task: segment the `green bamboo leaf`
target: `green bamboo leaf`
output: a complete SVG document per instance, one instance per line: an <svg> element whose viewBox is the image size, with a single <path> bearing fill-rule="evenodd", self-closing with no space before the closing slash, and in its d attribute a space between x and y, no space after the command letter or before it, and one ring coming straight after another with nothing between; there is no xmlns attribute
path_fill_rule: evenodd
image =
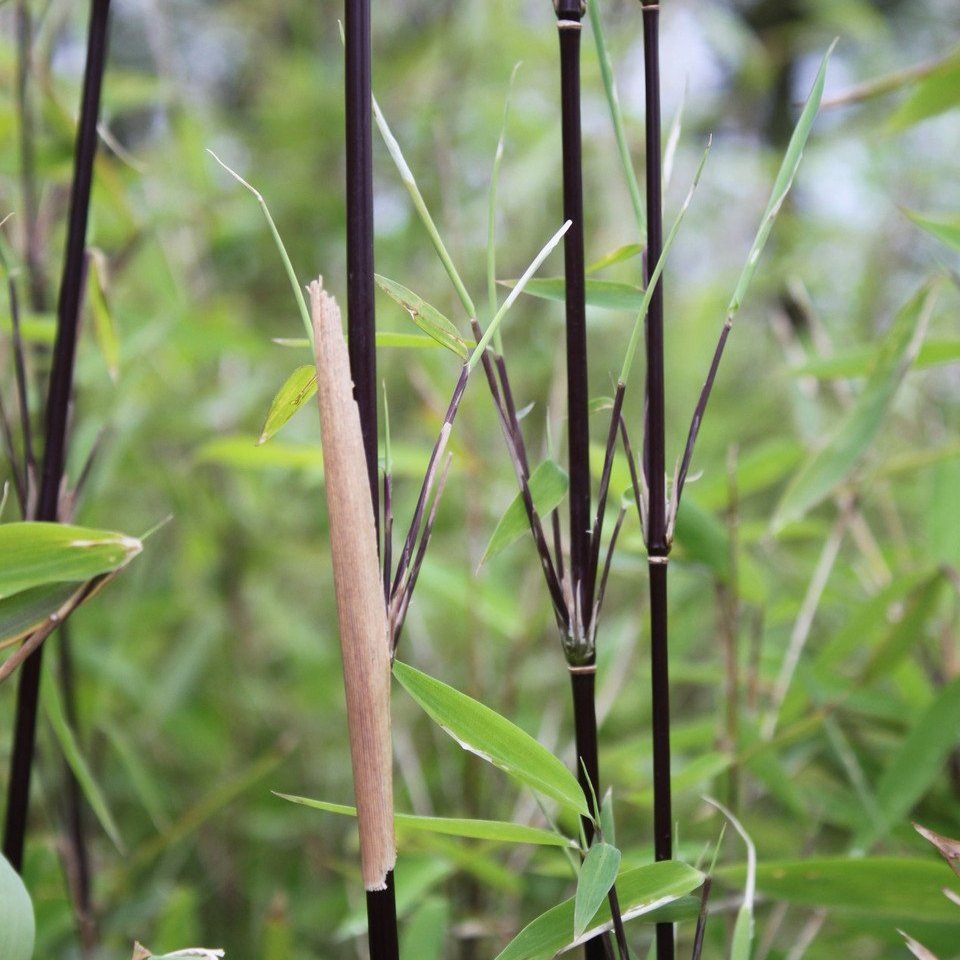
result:
<svg viewBox="0 0 960 960"><path fill-rule="evenodd" d="M559 833L509 822L472 819L429 817L395 812L394 820L399 834L405 830L430 832L469 839L487 840L502 843L514 843L562 847L576 846L573 842ZM277 796L294 803L323 811L353 817L357 816L355 807L276 792Z"/></svg>
<svg viewBox="0 0 960 960"><path fill-rule="evenodd" d="M535 469L529 479L529 486L533 503L538 515L542 518L547 517L562 501L568 490L568 474L552 460L545 460ZM479 565L500 553L523 535L529 528L528 520L521 493L511 503L496 526Z"/></svg>
<svg viewBox="0 0 960 960"><path fill-rule="evenodd" d="M106 293L106 259L101 250L90 250L89 267L86 289L88 305L93 322L93 327L96 341L105 361L111 379L116 382L119 374L120 354L120 344L115 322L107 302Z"/></svg>
<svg viewBox="0 0 960 960"><path fill-rule="evenodd" d="M953 249L960 252L960 216L955 215L947 217L942 215L932 216L924 215L908 210L903 212L919 227Z"/></svg>
<svg viewBox="0 0 960 960"><path fill-rule="evenodd" d="M37 586L58 582L84 581L122 567L143 550L141 541L123 534L60 524L33 522L18 522L0 525L0 599Z"/></svg>
<svg viewBox="0 0 960 960"><path fill-rule="evenodd" d="M644 915L649 922L696 916L699 906L696 900L678 903L675 910L669 906L703 884L703 874L688 865L675 861L664 861L624 872L616 879L618 898L624 922ZM576 900L571 898L548 911L527 925L496 958L496 960L547 960L577 944L592 938L612 925L608 903L602 905L580 938L571 938Z"/></svg>
<svg viewBox="0 0 960 960"><path fill-rule="evenodd" d="M31 899L20 877L3 855L0 855L0 956L6 960L32 960L35 937L35 919Z"/></svg>
<svg viewBox="0 0 960 960"><path fill-rule="evenodd" d="M258 446L264 444L280 430L304 404L308 402L317 392L317 377L315 364L299 366L289 376L273 399L257 442Z"/></svg>
<svg viewBox="0 0 960 960"><path fill-rule="evenodd" d="M29 635L85 587L85 583L68 582L47 584L25 590L0 600L0 644L12 642Z"/></svg>
<svg viewBox="0 0 960 960"><path fill-rule="evenodd" d="M481 703L399 661L394 661L394 676L426 713L465 749L485 759L540 794L555 800L568 810L589 817L587 802L577 781L564 764L524 731Z"/></svg>
<svg viewBox="0 0 960 960"><path fill-rule="evenodd" d="M375 343L378 348L411 349L439 349L442 345L433 338L425 335L401 333L390 331L380 331L375 334ZM272 343L286 348L305 349L311 349L311 342L305 338L273 338ZM464 341L469 347L474 344L470 341Z"/></svg>
<svg viewBox="0 0 960 960"><path fill-rule="evenodd" d="M887 411L899 387L916 356L930 317L939 284L926 284L898 314L882 345L864 388L850 412L844 417L833 437L809 458L785 490L772 522L775 531L782 530L786 524L801 519L805 513L830 495L856 468L883 425Z"/></svg>
<svg viewBox="0 0 960 960"><path fill-rule="evenodd" d="M878 817L876 823L866 822L853 843L856 848L865 850L884 837L888 831L907 817L914 806L929 790L932 784L942 775L945 762L957 745L960 728L960 676L942 689L919 718L894 754L879 781L876 791Z"/></svg>
<svg viewBox="0 0 960 960"><path fill-rule="evenodd" d="M640 309L643 302L643 289L627 283L592 279L587 279L585 283L585 291L586 305L603 309L635 312ZM537 298L560 302L565 302L565 280L561 277L532 279L527 283L524 292ZM511 289L519 282L514 279L497 281L501 285Z"/></svg>
<svg viewBox="0 0 960 960"><path fill-rule="evenodd" d="M914 91L901 105L888 121L888 130L892 133L899 133L922 121L939 115L960 106L960 52L956 52L919 81Z"/></svg>
<svg viewBox="0 0 960 960"><path fill-rule="evenodd" d="M758 894L773 900L809 907L825 907L838 914L850 914L864 916L875 922L882 918L956 924L956 908L940 891L954 879L946 864L929 859L877 858L832 858L777 861L758 864L756 877ZM743 888L745 866L717 868L714 876L725 886L737 890ZM955 881L951 890L959 890Z"/></svg>
<svg viewBox="0 0 960 960"><path fill-rule="evenodd" d="M217 464L235 469L252 470L268 470L273 469L300 470L323 478L323 458L320 444L292 444L281 440L262 446L257 445L255 438L249 435L218 437L202 445L197 452L197 462Z"/></svg>
<svg viewBox="0 0 960 960"><path fill-rule="evenodd" d="M867 376L876 366L879 349L869 346L855 348L827 357L815 358L791 368L790 372L795 376L811 376L821 379L858 378ZM922 344L914 364L916 371L960 361L960 340L931 340Z"/></svg>
<svg viewBox="0 0 960 960"><path fill-rule="evenodd" d="M41 681L41 698L45 714L50 723L64 756L97 820L121 855L125 853L124 846L116 823L110 811L102 791L96 781L80 749L65 714L57 685L47 671Z"/></svg>
<svg viewBox="0 0 960 960"><path fill-rule="evenodd" d="M614 846L603 841L591 846L580 868L575 899L573 930L573 940L579 938L604 902L617 877L621 860L621 852Z"/></svg>
<svg viewBox="0 0 960 960"><path fill-rule="evenodd" d="M611 266L642 255L646 248L641 244L626 244L609 253L587 266L585 272L589 274L596 273Z"/></svg>
<svg viewBox="0 0 960 960"><path fill-rule="evenodd" d="M468 358L467 345L454 324L435 308L404 286L383 276L376 275L377 285L407 312L415 324L438 343L454 353L464 361Z"/></svg>

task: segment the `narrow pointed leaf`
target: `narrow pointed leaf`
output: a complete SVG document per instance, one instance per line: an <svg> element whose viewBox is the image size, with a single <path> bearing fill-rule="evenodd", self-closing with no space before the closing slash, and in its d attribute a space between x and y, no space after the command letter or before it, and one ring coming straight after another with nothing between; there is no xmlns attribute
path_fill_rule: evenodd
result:
<svg viewBox="0 0 960 960"><path fill-rule="evenodd" d="M447 348L465 361L468 356L467 345L454 324L435 308L407 288L393 280L377 275L376 280L378 286L407 312L415 324L439 344Z"/></svg>
<svg viewBox="0 0 960 960"><path fill-rule="evenodd" d="M852 378L866 377L875 367L877 362L878 350L869 346L859 347L829 356L813 358L802 364L792 367L790 371L794 376L811 376L821 379ZM927 369L941 365L960 362L960 340L929 340L921 345L913 369L920 370Z"/></svg>
<svg viewBox="0 0 960 960"><path fill-rule="evenodd" d="M899 133L922 121L939 115L960 106L960 52L956 52L919 81L914 91L900 106L889 120L888 128L891 133Z"/></svg>
<svg viewBox="0 0 960 960"><path fill-rule="evenodd" d="M32 960L35 936L35 919L31 899L20 877L3 855L0 855L0 956L7 960Z"/></svg>
<svg viewBox="0 0 960 960"><path fill-rule="evenodd" d="M315 365L304 365L294 369L275 396L272 402L258 440L258 445L264 444L280 430L302 406L314 397L317 391L317 379Z"/></svg>
<svg viewBox="0 0 960 960"><path fill-rule="evenodd" d="M617 264L642 255L645 249L645 245L636 243L624 245L607 254L586 267L586 274L592 274Z"/></svg>
<svg viewBox="0 0 960 960"><path fill-rule="evenodd" d="M608 843L600 842L591 846L580 868L575 899L573 931L574 940L579 938L604 902L617 877L621 860L620 850Z"/></svg>
<svg viewBox="0 0 960 960"><path fill-rule="evenodd" d="M702 885L704 875L688 865L675 861L664 861L623 872L617 879L618 899L624 921L645 915L650 920L667 920L660 908L666 907ZM611 918L608 904L604 902L579 939L572 936L575 905L575 899L571 898L548 911L527 925L496 958L496 960L547 960L583 941L594 938L605 926L609 929ZM690 900L678 913L696 916L699 908L698 901Z"/></svg>
<svg viewBox="0 0 960 960"><path fill-rule="evenodd" d="M923 215L909 210L905 210L906 215L919 227L956 251L960 251L960 216L956 215L946 217L942 215L932 216Z"/></svg>
<svg viewBox="0 0 960 960"><path fill-rule="evenodd" d="M957 876L960 876L960 841L941 835L914 822L914 827L917 832L935 846Z"/></svg>
<svg viewBox="0 0 960 960"><path fill-rule="evenodd" d="M103 793L95 779L82 753L64 712L60 695L55 682L47 672L41 682L41 697L45 713L51 725L64 756L97 820L116 848L122 854L126 852L116 823L110 811Z"/></svg>
<svg viewBox="0 0 960 960"><path fill-rule="evenodd" d="M616 845L615 823L613 799L613 792L612 787L607 789L601 804L600 818L601 830L605 842Z"/></svg>
<svg viewBox="0 0 960 960"><path fill-rule="evenodd" d="M58 582L87 580L125 565L143 549L140 540L118 533L59 524L32 522L18 522L0 525L0 599L40 585Z"/></svg>
<svg viewBox="0 0 960 960"><path fill-rule="evenodd" d="M933 306L938 286L929 283L900 311L885 339L863 390L852 409L847 413L830 441L807 460L785 491L772 522L775 531L781 529L788 523L801 519L807 511L821 502L852 474L882 427L890 404L918 352Z"/></svg>
<svg viewBox="0 0 960 960"><path fill-rule="evenodd" d="M394 819L399 834L408 831L421 831L465 838L507 843L531 844L545 846L568 847L573 846L573 842L559 833L509 822L471 819L430 817L395 812ZM297 796L278 793L277 796L294 803L323 811L353 817L357 816L355 807Z"/></svg>
<svg viewBox="0 0 960 960"><path fill-rule="evenodd" d="M561 503L567 492L568 486L568 474L552 460L546 460L535 469L529 478L529 486L534 506L539 516L544 519ZM528 520L522 497L519 493L513 500L496 526L481 560L481 565L504 550L522 536L529 528Z"/></svg>
<svg viewBox="0 0 960 960"><path fill-rule="evenodd" d="M825 84L827 66L836 41L833 42L823 59L810 94L798 120L785 153L758 230L727 310L728 317L734 315L741 307L778 214L791 188L802 158L803 152L819 110Z"/></svg>
<svg viewBox="0 0 960 960"><path fill-rule="evenodd" d="M643 289L628 283L591 279L585 281L585 291L586 305L603 309L636 312L643 302ZM565 281L560 277L532 279L527 283L524 292L537 298L560 302L565 302ZM512 279L499 281L502 286L513 288L518 281Z"/></svg>
<svg viewBox="0 0 960 960"><path fill-rule="evenodd" d="M393 668L394 675L398 681L433 720L464 748L502 769L515 779L542 795L557 801L567 810L585 816L589 815L586 799L577 781L565 765L532 737L503 717L479 702L404 663L396 661Z"/></svg>
<svg viewBox="0 0 960 960"><path fill-rule="evenodd" d="M876 795L878 818L876 823L866 822L855 841L855 847L866 850L897 824L907 818L912 808L929 790L934 781L943 775L943 768L951 752L956 748L960 726L960 677L945 686L921 715L890 760L877 786Z"/></svg>
<svg viewBox="0 0 960 960"><path fill-rule="evenodd" d="M90 257L87 284L87 300L93 323L94 334L112 380L116 381L119 375L120 355L120 344L115 322L106 297L105 256L100 252L95 250Z"/></svg>

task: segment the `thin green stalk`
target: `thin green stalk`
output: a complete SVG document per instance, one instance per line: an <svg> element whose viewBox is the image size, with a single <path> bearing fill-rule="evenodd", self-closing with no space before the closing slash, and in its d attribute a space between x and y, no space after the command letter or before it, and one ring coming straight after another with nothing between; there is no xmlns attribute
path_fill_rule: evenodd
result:
<svg viewBox="0 0 960 960"><path fill-rule="evenodd" d="M587 4L591 27L596 45L602 80L617 144L618 151L636 220L640 237L646 237L646 217L641 193L626 137L622 114L613 73L613 68L603 29L598 0L591 0Z"/></svg>

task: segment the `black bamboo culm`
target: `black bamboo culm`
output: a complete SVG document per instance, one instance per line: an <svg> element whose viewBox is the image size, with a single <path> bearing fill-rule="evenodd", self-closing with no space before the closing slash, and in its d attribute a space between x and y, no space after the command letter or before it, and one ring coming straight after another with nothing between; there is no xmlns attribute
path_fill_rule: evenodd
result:
<svg viewBox="0 0 960 960"><path fill-rule="evenodd" d="M346 204L347 230L347 317L349 362L359 414L375 521L379 532L378 448L377 385L375 341L375 302L373 198L371 28L370 0L346 0L344 23L345 42ZM398 960L399 952L393 871L389 871L385 890L366 892L370 957L374 960Z"/></svg>
<svg viewBox="0 0 960 960"><path fill-rule="evenodd" d="M88 211L96 150L100 94L107 55L109 0L92 0L89 26L87 55L77 136L65 258L58 302L58 322L46 408L45 440L36 519L53 522L58 519L59 498L66 456L66 446L83 274ZM29 791L34 752L42 651L42 646L23 665L19 679L4 838L4 854L18 872L22 867L29 802Z"/></svg>
<svg viewBox="0 0 960 960"><path fill-rule="evenodd" d="M585 297L584 243L580 93L580 54L581 20L585 10L583 0L555 0L560 52L563 188L563 217L572 224L564 239L564 264L566 323L567 409L570 539L569 579L571 600L567 630L572 633L567 650L570 661L578 777L586 796L600 796L599 757L595 702L595 655L592 638L593 601L596 571L592 568L591 503L589 449L589 405ZM609 944L600 936L585 944L585 960L599 960L609 954ZM593 823L585 817L583 826L589 843L593 835Z"/></svg>
<svg viewBox="0 0 960 960"><path fill-rule="evenodd" d="M672 858L672 825L667 603L668 599L667 578L669 551L666 508L664 361L664 326L662 281L658 281L651 299L646 322L646 345L647 367L646 392L645 471L648 487L647 524L646 534L649 563L650 595L654 811L654 849L657 862ZM662 213L659 37L659 2L643 0L642 12L645 68L647 243L647 269L651 271L661 256L663 240ZM674 960L674 935L672 923L657 924L657 960Z"/></svg>

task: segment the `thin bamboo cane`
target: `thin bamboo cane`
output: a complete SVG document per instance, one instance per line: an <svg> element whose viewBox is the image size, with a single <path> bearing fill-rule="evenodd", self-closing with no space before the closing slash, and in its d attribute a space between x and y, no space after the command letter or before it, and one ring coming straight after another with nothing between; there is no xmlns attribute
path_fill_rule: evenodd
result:
<svg viewBox="0 0 960 960"><path fill-rule="evenodd" d="M58 307L58 323L46 410L46 433L43 464L36 518L42 521L57 521L66 454L68 423L76 347L88 214L97 142L97 125L103 76L107 57L109 0L92 0L81 108L77 136L65 258ZM4 837L4 854L18 872L22 867L29 802L29 790L34 754L42 652L41 646L24 663L19 680L14 737Z"/></svg>
<svg viewBox="0 0 960 960"><path fill-rule="evenodd" d="M662 280L657 279L646 322L647 373L646 390L645 472L649 490L646 533L649 564L650 596L654 813L654 848L656 861L672 859L672 821L668 638L668 569L669 545L667 533L665 463L664 319ZM663 248L659 39L659 3L643 0L642 12L645 68L646 184L648 239L646 262L650 271L658 263ZM674 960L674 935L672 923L657 924L657 960Z"/></svg>

